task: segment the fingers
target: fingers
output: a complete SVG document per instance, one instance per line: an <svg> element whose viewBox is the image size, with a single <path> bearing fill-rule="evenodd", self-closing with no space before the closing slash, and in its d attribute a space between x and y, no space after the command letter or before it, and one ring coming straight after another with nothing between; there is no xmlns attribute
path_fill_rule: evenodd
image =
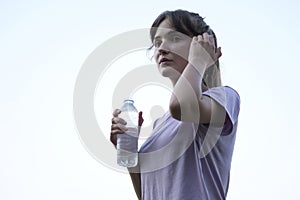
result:
<svg viewBox="0 0 300 200"><path fill-rule="evenodd" d="M203 44L205 43L208 44L214 49L215 55L217 59L221 57L222 56L221 47L216 48L215 41L213 36L208 34L207 32L206 32L201 35L196 36L193 38L194 40Z"/></svg>
<svg viewBox="0 0 300 200"><path fill-rule="evenodd" d="M217 59L221 57L222 56L221 47L218 47L216 50L216 57Z"/></svg>
<svg viewBox="0 0 300 200"><path fill-rule="evenodd" d="M215 44L213 36L208 34L209 33L203 33L202 35L194 36L193 38L193 42L197 42L201 44L201 46L207 50L208 51L213 50L214 53L215 51Z"/></svg>
<svg viewBox="0 0 300 200"><path fill-rule="evenodd" d="M125 133L128 129L126 128L126 124L127 124L125 120L119 117L118 117L121 112L121 110L120 109L116 109L113 111L113 115L111 129L110 140L115 146L117 143L117 134L121 134ZM138 125L141 126L142 126L144 120L142 116L142 112L140 111L138 114Z"/></svg>
<svg viewBox="0 0 300 200"><path fill-rule="evenodd" d="M203 41L209 43L213 43L214 41L212 40L214 40L213 36L208 34L209 33L204 32L206 33L204 33L201 35L195 36L195 37L198 42Z"/></svg>
<svg viewBox="0 0 300 200"><path fill-rule="evenodd" d="M112 120L112 124L119 124L126 125L127 123L124 119L117 117L113 117Z"/></svg>
<svg viewBox="0 0 300 200"><path fill-rule="evenodd" d="M126 122L122 119L120 118L114 117L112 121L111 129L110 140L116 147L117 143L117 134L122 134L126 132L127 130L127 128L125 126Z"/></svg>
<svg viewBox="0 0 300 200"><path fill-rule="evenodd" d="M204 41L211 43L210 42L210 35L209 34L205 32L204 34L203 32L203 37Z"/></svg>
<svg viewBox="0 0 300 200"><path fill-rule="evenodd" d="M119 109L115 109L113 112L113 116L115 117L119 117L118 116L121 112L121 110Z"/></svg>
<svg viewBox="0 0 300 200"><path fill-rule="evenodd" d="M115 147L117 144L117 135L115 134L111 134L110 136L110 140L114 145Z"/></svg>
<svg viewBox="0 0 300 200"><path fill-rule="evenodd" d="M193 38L193 42L203 43L204 41L204 39L202 35L197 35L199 36L194 36Z"/></svg>
<svg viewBox="0 0 300 200"><path fill-rule="evenodd" d="M208 43L215 49L215 44L214 37L213 36L208 34L209 33L204 33L203 36L203 40Z"/></svg>
<svg viewBox="0 0 300 200"><path fill-rule="evenodd" d="M127 131L127 129L125 125L119 124L112 124L111 127L111 134L121 134Z"/></svg>
<svg viewBox="0 0 300 200"><path fill-rule="evenodd" d="M110 140L116 147L117 143L117 134L121 134L125 132L127 130L125 126L126 125L126 121L123 119L118 117L118 116L121 112L121 110L119 109L115 109L113 112L112 124L111 127Z"/></svg>
<svg viewBox="0 0 300 200"><path fill-rule="evenodd" d="M142 116L142 111L139 112L138 121L138 126L142 126L142 125L144 121L143 117Z"/></svg>
<svg viewBox="0 0 300 200"><path fill-rule="evenodd" d="M198 35L197 38L198 43L199 42L204 40L203 36L202 35Z"/></svg>
<svg viewBox="0 0 300 200"><path fill-rule="evenodd" d="M111 128L111 134L116 134L123 133L128 130L127 129L125 125L128 123L123 119L117 116L121 113L121 110L119 109L115 109L113 113L112 123Z"/></svg>

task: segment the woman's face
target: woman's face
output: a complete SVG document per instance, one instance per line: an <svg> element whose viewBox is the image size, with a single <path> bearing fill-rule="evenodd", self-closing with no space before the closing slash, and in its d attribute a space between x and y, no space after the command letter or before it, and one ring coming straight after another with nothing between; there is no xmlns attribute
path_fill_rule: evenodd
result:
<svg viewBox="0 0 300 200"><path fill-rule="evenodd" d="M161 74L166 77L177 80L185 68L188 62L187 57L188 59L189 50L191 41L191 37L188 36L179 32L175 31L169 20L165 18L165 20L161 22L154 37L153 43L155 50L154 58L158 66L158 68Z"/></svg>

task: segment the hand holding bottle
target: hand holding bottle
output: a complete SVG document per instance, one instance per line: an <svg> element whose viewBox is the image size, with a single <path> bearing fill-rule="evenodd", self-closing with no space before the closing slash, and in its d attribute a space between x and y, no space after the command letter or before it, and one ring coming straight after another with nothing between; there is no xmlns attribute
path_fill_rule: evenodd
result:
<svg viewBox="0 0 300 200"><path fill-rule="evenodd" d="M123 134L126 130L126 121L123 119L119 117L119 115L121 112L121 110L119 109L115 109L113 112L113 116L112 120L111 131L110 140L115 147L117 144L117 134ZM139 130L142 125L144 120L142 116L142 111L139 112L138 120Z"/></svg>
<svg viewBox="0 0 300 200"><path fill-rule="evenodd" d="M123 105L121 109L117 109L113 112L113 116L111 130L111 141L117 148L117 161L120 166L129 167L133 167L137 165L138 159L138 139L140 127L143 123L142 112L138 112L133 104L133 100L125 100Z"/></svg>

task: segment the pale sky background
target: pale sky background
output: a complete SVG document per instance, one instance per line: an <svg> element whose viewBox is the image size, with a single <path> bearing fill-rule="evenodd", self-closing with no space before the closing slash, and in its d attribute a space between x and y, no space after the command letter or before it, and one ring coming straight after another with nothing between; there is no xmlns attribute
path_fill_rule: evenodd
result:
<svg viewBox="0 0 300 200"><path fill-rule="evenodd" d="M148 28L162 11L180 8L196 12L203 16L216 33L223 52L221 63L224 85L230 85L238 91L241 97L241 109L235 149L233 157L230 186L227 200L280 200L284 199L295 200L300 199L300 183L299 126L299 81L300 67L298 63L298 50L300 30L300 3L295 0L255 0L246 2L229 0L225 1L180 0L164 1L160 0L144 1L140 0L128 1L36 1L2 1L0 3L0 86L1 90L0 118L1 122L0 131L1 136L0 145L0 199L10 200L65 199L79 200L84 199L92 200L105 199L136 199L129 176L111 169L94 159L83 145L77 132L73 114L73 94L75 82L82 65L91 52L105 41L118 34L139 28ZM151 100L153 96L142 90L136 93L137 104L145 111L145 117L149 117L149 111L141 105L140 96ZM112 82L117 83L121 74L106 74ZM109 136L109 124L101 124ZM158 91L165 95L166 91L156 86ZM161 95L161 103L169 100ZM107 114L106 119L110 124L111 115ZM96 110L96 115L103 112ZM110 104L105 106L110 109Z"/></svg>

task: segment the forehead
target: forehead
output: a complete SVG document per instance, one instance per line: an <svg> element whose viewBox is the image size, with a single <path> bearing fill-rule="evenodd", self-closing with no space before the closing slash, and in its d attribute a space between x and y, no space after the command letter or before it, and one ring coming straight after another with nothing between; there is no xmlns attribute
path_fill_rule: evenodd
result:
<svg viewBox="0 0 300 200"><path fill-rule="evenodd" d="M169 19L164 19L166 20L163 20L157 28L156 33L155 32L154 38L159 38L165 35L174 34L185 36L184 34L179 32L175 30L174 26L172 24Z"/></svg>
<svg viewBox="0 0 300 200"><path fill-rule="evenodd" d="M156 32L154 36L154 38L159 37L163 35L167 34L167 33L175 30L173 26L172 27L171 23L169 19L164 19L159 25L156 30Z"/></svg>

